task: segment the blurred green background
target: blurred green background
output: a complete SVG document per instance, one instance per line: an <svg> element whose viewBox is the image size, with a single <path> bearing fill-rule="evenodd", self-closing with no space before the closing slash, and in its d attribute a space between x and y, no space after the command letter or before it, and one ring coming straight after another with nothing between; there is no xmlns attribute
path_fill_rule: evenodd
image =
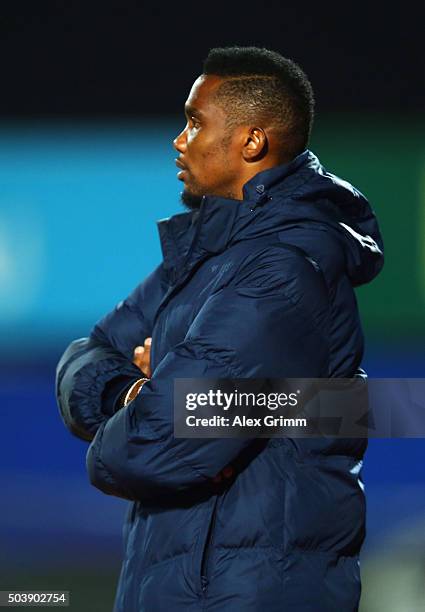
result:
<svg viewBox="0 0 425 612"><path fill-rule="evenodd" d="M406 119L399 115L385 116L363 114L349 116L345 115L321 118L317 122L312 144L316 147L322 161L333 172L346 178L367 195L379 219L384 238L386 262L383 272L371 285L357 291L364 321L368 334L385 339L390 333L393 340L406 341L409 337L415 339L425 328L425 172L424 121L421 117Z"/></svg>

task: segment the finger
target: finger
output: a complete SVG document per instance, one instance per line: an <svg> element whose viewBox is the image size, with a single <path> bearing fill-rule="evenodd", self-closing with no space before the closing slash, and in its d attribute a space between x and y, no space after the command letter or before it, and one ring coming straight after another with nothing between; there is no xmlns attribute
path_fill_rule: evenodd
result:
<svg viewBox="0 0 425 612"><path fill-rule="evenodd" d="M150 355L150 350L151 338L147 338L149 339L145 339L145 346L140 345L136 347L133 352L133 363L143 372L144 376L151 378Z"/></svg>
<svg viewBox="0 0 425 612"><path fill-rule="evenodd" d="M145 351L144 347L140 346L139 346L134 349L133 356L133 363L142 371L144 371L146 359ZM149 361L149 354L148 356L148 363Z"/></svg>
<svg viewBox="0 0 425 612"><path fill-rule="evenodd" d="M144 352L143 369L147 376L150 378L152 373L151 371L150 362L150 354L152 339L151 337L147 337L144 341Z"/></svg>
<svg viewBox="0 0 425 612"><path fill-rule="evenodd" d="M138 346L134 349L133 356L134 361L138 363L142 361L145 353L145 348L142 346Z"/></svg>

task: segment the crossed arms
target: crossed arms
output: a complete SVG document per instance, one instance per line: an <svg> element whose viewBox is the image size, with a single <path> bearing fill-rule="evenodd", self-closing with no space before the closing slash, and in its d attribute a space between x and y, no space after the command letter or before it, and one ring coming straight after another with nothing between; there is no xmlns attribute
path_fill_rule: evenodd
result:
<svg viewBox="0 0 425 612"><path fill-rule="evenodd" d="M326 302L310 264L290 253L285 253L285 262L272 260L281 267L295 258L301 274L307 277L305 285L312 289L312 295L293 295L293 277L281 273L265 285L262 264L270 268L270 250L264 262L258 256L252 271L246 271L242 282L223 288L208 298L191 324L182 342L173 347L156 366L151 378L127 407L114 413L102 395L110 382L121 376L126 388L140 378L140 368L133 362L135 345L152 334L151 320L161 297L160 276L158 269L121 304L95 327L89 339L77 341L67 350L58 367L58 399L64 421L75 434L92 441L87 454L87 467L91 482L106 493L130 499L154 501L160 495L187 491L213 481L252 441L248 439L219 438L197 439L175 438L173 434L173 395L175 378L251 378L291 376L322 376L327 359L327 347L323 339L320 318L326 316Z"/></svg>

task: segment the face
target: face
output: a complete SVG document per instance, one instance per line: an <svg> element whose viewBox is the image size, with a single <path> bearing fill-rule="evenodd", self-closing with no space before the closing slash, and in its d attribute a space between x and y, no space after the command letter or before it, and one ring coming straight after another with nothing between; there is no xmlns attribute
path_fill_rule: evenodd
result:
<svg viewBox="0 0 425 612"><path fill-rule="evenodd" d="M180 170L177 177L185 184L181 199L187 207L192 209L199 207L203 195L213 195L232 198L238 198L237 184L241 169L241 156L236 143L232 141L231 135L226 127L226 118L225 111L215 103L213 97L216 90L223 81L220 77L209 75L201 75L193 85L185 105L186 125L183 131L178 135L173 144L179 154L176 163Z"/></svg>

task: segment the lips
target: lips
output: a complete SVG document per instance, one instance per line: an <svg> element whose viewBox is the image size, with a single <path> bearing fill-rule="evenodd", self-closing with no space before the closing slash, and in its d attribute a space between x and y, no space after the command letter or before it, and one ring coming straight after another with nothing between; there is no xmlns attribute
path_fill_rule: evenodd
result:
<svg viewBox="0 0 425 612"><path fill-rule="evenodd" d="M184 176L187 170L186 166L178 159L176 159L175 162L176 166L181 169L180 170L177 175L177 178L180 180L184 180Z"/></svg>
<svg viewBox="0 0 425 612"><path fill-rule="evenodd" d="M180 159L175 159L175 162L176 166L183 170L187 169L186 168L186 166L182 163Z"/></svg>

